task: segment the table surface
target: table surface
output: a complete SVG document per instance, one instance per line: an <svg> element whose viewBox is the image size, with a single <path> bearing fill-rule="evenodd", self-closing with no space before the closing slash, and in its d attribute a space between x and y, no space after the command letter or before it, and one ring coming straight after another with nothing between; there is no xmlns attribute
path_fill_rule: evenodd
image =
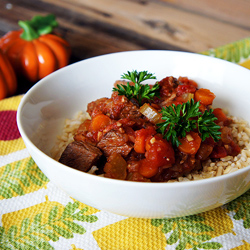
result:
<svg viewBox="0 0 250 250"><path fill-rule="evenodd" d="M9 31L18 29L17 20L26 20L30 19L37 14L44 15L50 13L55 14L59 23L59 27L57 29L72 46L72 61L80 60L98 55L114 52L131 50L152 49L177 50L182 51L200 52L236 41L250 36L250 0L202 0L198 1L194 0L106 0L32 0L0 0L0 37Z"/></svg>
<svg viewBox="0 0 250 250"><path fill-rule="evenodd" d="M198 52L206 51L209 49L218 47L248 37L250 33L250 0L202 0L198 1L194 0L106 0L32 0L0 0L0 37L9 31L19 29L18 20L29 20L36 15L45 15L51 13L55 14L59 25L55 30L69 42L72 48L72 54L70 60L70 64L83 59L114 52L147 49L145 50L156 49ZM16 94L23 94L34 84L19 79L18 89Z"/></svg>

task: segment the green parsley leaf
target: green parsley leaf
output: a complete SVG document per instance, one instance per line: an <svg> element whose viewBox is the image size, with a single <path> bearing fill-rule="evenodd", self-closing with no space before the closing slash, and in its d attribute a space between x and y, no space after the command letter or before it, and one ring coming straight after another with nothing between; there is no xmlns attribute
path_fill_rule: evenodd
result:
<svg viewBox="0 0 250 250"><path fill-rule="evenodd" d="M134 83L134 85L130 85L128 81L127 85L123 84L119 84L118 83L117 88L113 88L113 91L117 91L119 96L120 95L124 95L129 99L135 98L138 102L140 106L142 104L142 100L145 99L151 100L155 97L159 97L160 96L160 92L159 91L160 85L157 83L150 87L150 85L146 84L141 84L141 81L142 82L149 79L156 79L156 78L152 73L148 73L148 71L137 72L136 70L131 72L129 71L121 76L122 79L125 79L129 80Z"/></svg>
<svg viewBox="0 0 250 250"><path fill-rule="evenodd" d="M166 121L157 124L158 128L157 131L161 133L165 139L172 142L172 144L178 147L180 144L179 137L181 138L185 137L187 132L193 131L197 128L201 136L202 141L211 136L215 141L219 141L221 132L219 130L220 126L214 123L217 119L212 112L214 111L211 108L208 112L207 110L202 114L199 109L200 102L196 102L192 99L185 103L177 105L174 104L170 106L165 107L164 106L160 112L162 113L162 120Z"/></svg>
<svg viewBox="0 0 250 250"><path fill-rule="evenodd" d="M145 71L137 72L137 70L135 70L131 72L129 70L128 72L123 74L121 77L123 79L127 79L135 83L139 83L138 84L148 79L156 79L156 78L152 73L148 73L148 71Z"/></svg>
<svg viewBox="0 0 250 250"><path fill-rule="evenodd" d="M221 132L219 131L220 127L220 126L213 122L217 119L212 112L214 111L211 108L209 111L205 110L204 114L200 117L199 117L197 122L199 131L200 132L202 141L211 136L215 141L217 141L221 138L220 137Z"/></svg>

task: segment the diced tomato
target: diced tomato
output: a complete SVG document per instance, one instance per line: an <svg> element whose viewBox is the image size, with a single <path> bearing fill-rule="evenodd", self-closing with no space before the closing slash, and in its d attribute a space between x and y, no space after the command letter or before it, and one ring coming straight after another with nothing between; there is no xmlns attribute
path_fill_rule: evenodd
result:
<svg viewBox="0 0 250 250"><path fill-rule="evenodd" d="M149 127L145 129L142 129L135 131L135 139L134 150L138 153L145 153L145 149L146 143L147 138L156 134L156 132L154 128L153 127Z"/></svg>
<svg viewBox="0 0 250 250"><path fill-rule="evenodd" d="M145 154L146 159L141 160L140 162L139 173L143 176L147 178L151 178L152 176L156 175L160 167L164 166L164 167L168 166L171 167L171 165L175 162L175 158L174 151L171 144L167 141L157 135L155 135L155 136L151 142L147 144L147 150Z"/></svg>
<svg viewBox="0 0 250 250"><path fill-rule="evenodd" d="M195 132L191 131L185 134L187 135L184 137L179 139L181 144L178 147L179 150L184 153L189 154L195 154L198 150L200 146L201 142L201 140L200 136Z"/></svg>
<svg viewBox="0 0 250 250"><path fill-rule="evenodd" d="M153 141L155 141L155 139L153 135L152 136L148 136L145 141L145 147L146 151L148 151L152 145Z"/></svg>
<svg viewBox="0 0 250 250"><path fill-rule="evenodd" d="M216 145L213 150L210 156L212 158L222 158L227 156L228 155L226 150L224 146L220 146Z"/></svg>
<svg viewBox="0 0 250 250"><path fill-rule="evenodd" d="M152 165L158 167L166 165L170 165L174 163L175 161L174 151L171 144L167 141L166 140L157 138L157 136L154 138L156 138L154 142L152 144L150 148L146 151L145 155L146 159L152 163Z"/></svg>
<svg viewBox="0 0 250 250"><path fill-rule="evenodd" d="M200 88L202 89L198 89L194 94L194 99L197 103L199 100L201 104L206 105L211 105L215 97L216 97L214 93L213 93L208 89Z"/></svg>
<svg viewBox="0 0 250 250"><path fill-rule="evenodd" d="M193 86L197 88L198 86L198 85L195 81L190 79L187 77L181 77L181 75L178 79L178 81L182 82L184 84L188 84Z"/></svg>
<svg viewBox="0 0 250 250"><path fill-rule="evenodd" d="M191 85L186 85L186 84L184 85L180 85L176 88L177 96L180 96L184 94L185 93L194 93L196 91L196 87L195 87Z"/></svg>

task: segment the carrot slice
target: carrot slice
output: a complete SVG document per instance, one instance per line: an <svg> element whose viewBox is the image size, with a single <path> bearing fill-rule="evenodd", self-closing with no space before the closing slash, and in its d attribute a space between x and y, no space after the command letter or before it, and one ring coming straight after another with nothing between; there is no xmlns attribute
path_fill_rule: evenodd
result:
<svg viewBox="0 0 250 250"><path fill-rule="evenodd" d="M216 97L214 93L213 94L210 90L202 88L198 90L197 90L194 95L194 99L197 103L199 100L201 104L206 105L211 105L215 97Z"/></svg>
<svg viewBox="0 0 250 250"><path fill-rule="evenodd" d="M98 114L100 115L96 115L92 120L89 128L90 131L96 132L100 130L105 128L106 127L111 124L112 121L111 118L106 115L102 114Z"/></svg>
<svg viewBox="0 0 250 250"><path fill-rule="evenodd" d="M147 159L143 159L142 161L141 159L141 164L139 170L139 174L140 174L145 177L148 178L150 178L157 174L158 170L158 167L156 167L152 166L152 162L148 161Z"/></svg>
<svg viewBox="0 0 250 250"><path fill-rule="evenodd" d="M200 136L196 133L192 131L188 133L187 132L186 136L180 139L180 143L181 143L178 147L179 150L184 153L189 154L195 154L198 150L200 146L201 142L201 140Z"/></svg>

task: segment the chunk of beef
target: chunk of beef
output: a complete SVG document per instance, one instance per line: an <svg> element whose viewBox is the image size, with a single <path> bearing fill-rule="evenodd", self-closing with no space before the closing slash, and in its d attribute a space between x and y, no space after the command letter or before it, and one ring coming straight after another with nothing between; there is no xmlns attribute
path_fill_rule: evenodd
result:
<svg viewBox="0 0 250 250"><path fill-rule="evenodd" d="M180 83L179 82L177 79L171 76L165 78L160 81L159 80L160 90L160 95L161 97L158 101L161 107L163 107L171 105L173 101L176 97L176 89Z"/></svg>
<svg viewBox="0 0 250 250"><path fill-rule="evenodd" d="M105 97L104 97L99 99L98 99L95 101L90 102L87 106L87 112L88 112L90 116L91 116L95 115L92 113L102 113L103 106L105 106L107 101L110 99Z"/></svg>
<svg viewBox="0 0 250 250"><path fill-rule="evenodd" d="M126 118L130 118L131 120L135 120L135 122L138 118L139 119L143 117L137 106L130 101L126 104L126 105L121 111L119 115L120 120L121 119Z"/></svg>
<svg viewBox="0 0 250 250"><path fill-rule="evenodd" d="M74 140L77 141L84 143L88 143L94 146L96 146L96 142L93 140L93 138L86 137L86 134L83 132L79 132L81 133L76 133L74 136Z"/></svg>
<svg viewBox="0 0 250 250"><path fill-rule="evenodd" d="M92 118L98 114L102 113L108 116L112 119L117 120L124 118L129 118L133 120L135 120L142 117L142 115L139 111L138 107L130 101L124 96L120 96L117 92L114 92L111 97L112 98L102 98L88 104L88 108L87 111L91 116Z"/></svg>
<svg viewBox="0 0 250 250"><path fill-rule="evenodd" d="M78 141L74 141L68 145L62 154L59 160L59 162L60 162L70 167L86 172L95 164L96 164L102 155L102 152L98 148L87 142Z"/></svg>
<svg viewBox="0 0 250 250"><path fill-rule="evenodd" d="M133 147L131 142L129 142L129 138L128 138L127 134L119 132L118 130L111 130L105 134L101 139L97 145L104 153L105 156L107 157L114 153L116 153L120 154L124 157L125 157L129 154Z"/></svg>
<svg viewBox="0 0 250 250"><path fill-rule="evenodd" d="M160 81L159 82L159 83L161 87L161 91L160 89L161 95L161 97L167 98L171 96L173 91L178 87L179 83L177 79L171 76L165 78Z"/></svg>

